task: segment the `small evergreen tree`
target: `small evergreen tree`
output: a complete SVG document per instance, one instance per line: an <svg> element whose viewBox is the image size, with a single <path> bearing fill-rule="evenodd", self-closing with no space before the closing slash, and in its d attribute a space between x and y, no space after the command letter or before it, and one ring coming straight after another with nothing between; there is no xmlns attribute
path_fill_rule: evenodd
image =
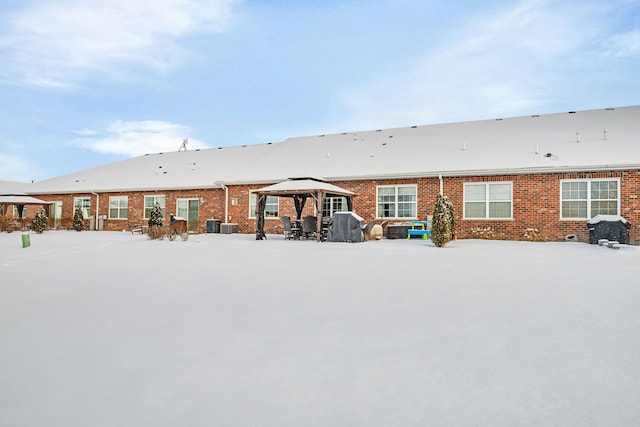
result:
<svg viewBox="0 0 640 427"><path fill-rule="evenodd" d="M73 224L72 226L74 230L78 231L82 231L84 227L83 214L81 209L80 208L76 208L74 214L73 220Z"/></svg>
<svg viewBox="0 0 640 427"><path fill-rule="evenodd" d="M438 195L433 215L431 235L431 239L436 247L442 247L451 240L455 227L454 211L453 205L446 196Z"/></svg>
<svg viewBox="0 0 640 427"><path fill-rule="evenodd" d="M163 213L162 209L158 203L156 203L152 210L151 210L148 222L149 227L160 226L164 225L163 224Z"/></svg>
<svg viewBox="0 0 640 427"><path fill-rule="evenodd" d="M40 211L36 212L34 220L32 224L32 229L37 233L42 233L42 232L47 230L48 226L48 218L44 209Z"/></svg>

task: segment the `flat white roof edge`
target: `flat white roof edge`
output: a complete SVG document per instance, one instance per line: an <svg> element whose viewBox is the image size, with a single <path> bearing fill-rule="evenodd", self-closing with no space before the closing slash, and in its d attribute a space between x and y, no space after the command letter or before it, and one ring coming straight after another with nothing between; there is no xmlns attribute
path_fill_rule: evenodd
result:
<svg viewBox="0 0 640 427"><path fill-rule="evenodd" d="M350 181L370 179L403 179L426 178L438 177L479 176L513 175L536 174L545 174L575 172L595 172L608 171L631 170L640 169L640 164L625 164L623 165L601 165L579 166L547 167L521 168L513 168L478 170L437 171L400 174L382 174L354 176L336 176L326 177L330 181Z"/></svg>

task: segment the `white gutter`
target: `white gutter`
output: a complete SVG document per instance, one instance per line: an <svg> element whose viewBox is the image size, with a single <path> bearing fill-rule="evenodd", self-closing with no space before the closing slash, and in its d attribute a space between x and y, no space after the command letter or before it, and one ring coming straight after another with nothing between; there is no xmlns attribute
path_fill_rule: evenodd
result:
<svg viewBox="0 0 640 427"><path fill-rule="evenodd" d="M97 231L99 230L99 194L95 192L91 192L91 194L95 195L97 199L96 204L96 216L94 222L94 230Z"/></svg>

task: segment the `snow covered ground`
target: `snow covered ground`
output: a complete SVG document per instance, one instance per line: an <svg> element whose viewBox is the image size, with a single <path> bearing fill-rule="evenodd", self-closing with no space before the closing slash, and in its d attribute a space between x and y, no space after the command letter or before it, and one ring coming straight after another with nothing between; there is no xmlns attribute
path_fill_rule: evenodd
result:
<svg viewBox="0 0 640 427"><path fill-rule="evenodd" d="M625 246L617 250L576 242L540 243L463 240L439 249L422 240L382 240L355 244L284 241L280 235L258 242L251 235L196 235L185 241L153 241L131 233L57 231L30 235L31 247L21 248L21 233L0 233L0 426L122 426L635 426L640 424L640 246Z"/></svg>

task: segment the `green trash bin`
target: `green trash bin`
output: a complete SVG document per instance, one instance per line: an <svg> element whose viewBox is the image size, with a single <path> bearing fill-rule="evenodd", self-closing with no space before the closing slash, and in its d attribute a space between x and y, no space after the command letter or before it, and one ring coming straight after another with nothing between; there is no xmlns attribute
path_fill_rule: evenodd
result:
<svg viewBox="0 0 640 427"><path fill-rule="evenodd" d="M22 236L22 247L25 248L30 246L30 235L27 233L23 233Z"/></svg>

